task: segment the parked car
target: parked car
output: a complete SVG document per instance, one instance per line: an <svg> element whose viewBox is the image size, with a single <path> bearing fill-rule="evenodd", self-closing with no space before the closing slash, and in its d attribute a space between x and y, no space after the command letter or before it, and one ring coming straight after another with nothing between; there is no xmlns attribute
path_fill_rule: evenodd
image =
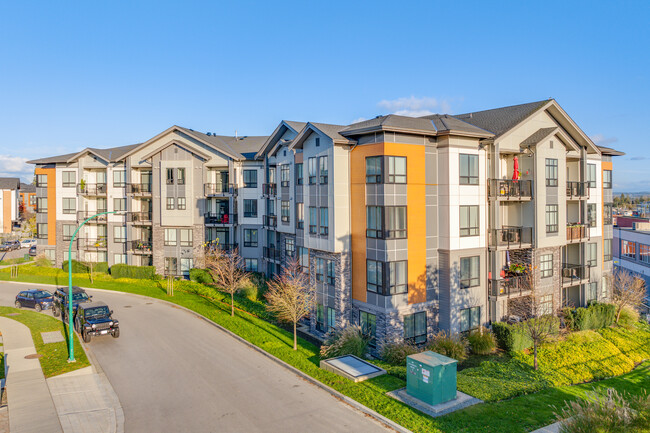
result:
<svg viewBox="0 0 650 433"><path fill-rule="evenodd" d="M52 314L56 317L61 316L63 321L67 321L68 303L68 287L59 287L54 293L54 303L52 307ZM72 286L72 307L74 312L78 305L82 303L92 302L91 299L93 297L88 295L85 290L76 286Z"/></svg>
<svg viewBox="0 0 650 433"><path fill-rule="evenodd" d="M21 246L21 248L29 248L33 246L36 246L37 242L36 239L25 239L20 242Z"/></svg>
<svg viewBox="0 0 650 433"><path fill-rule="evenodd" d="M11 251L13 250L20 249L20 242L18 241L8 241L0 245L0 251Z"/></svg>
<svg viewBox="0 0 650 433"><path fill-rule="evenodd" d="M116 339L120 336L119 322L112 317L113 311L103 302L86 302L78 304L75 316L75 329L82 337L84 342L89 343L93 336L107 335L109 334Z"/></svg>
<svg viewBox="0 0 650 433"><path fill-rule="evenodd" d="M50 292L38 289L34 289L30 290L22 291L16 295L15 304L16 308L28 307L33 308L37 311L39 311L51 308L53 304L53 296Z"/></svg>
<svg viewBox="0 0 650 433"><path fill-rule="evenodd" d="M34 245L29 248L29 255L32 256L32 257L37 255L37 247L38 246Z"/></svg>

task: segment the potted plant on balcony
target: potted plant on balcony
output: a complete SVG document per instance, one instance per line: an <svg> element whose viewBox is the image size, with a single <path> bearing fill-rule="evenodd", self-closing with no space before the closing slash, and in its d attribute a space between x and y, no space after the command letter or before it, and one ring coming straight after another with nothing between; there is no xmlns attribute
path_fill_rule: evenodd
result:
<svg viewBox="0 0 650 433"><path fill-rule="evenodd" d="M85 179L81 178L79 186L80 186L80 191L81 193L85 192L86 183Z"/></svg>
<svg viewBox="0 0 650 433"><path fill-rule="evenodd" d="M525 264L523 264L514 263L510 265L509 270L511 274L519 275L523 274L526 271L527 267Z"/></svg>

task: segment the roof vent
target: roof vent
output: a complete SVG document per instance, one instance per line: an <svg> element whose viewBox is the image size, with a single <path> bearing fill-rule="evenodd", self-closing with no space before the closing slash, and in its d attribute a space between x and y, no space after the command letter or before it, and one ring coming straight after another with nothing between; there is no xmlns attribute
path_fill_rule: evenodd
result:
<svg viewBox="0 0 650 433"><path fill-rule="evenodd" d="M208 137L209 136L212 136L212 133L211 132L207 132Z"/></svg>

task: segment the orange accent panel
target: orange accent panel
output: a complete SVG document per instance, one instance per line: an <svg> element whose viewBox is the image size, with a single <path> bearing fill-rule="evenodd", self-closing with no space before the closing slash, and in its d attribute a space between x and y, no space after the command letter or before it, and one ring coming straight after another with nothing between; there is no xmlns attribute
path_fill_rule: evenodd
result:
<svg viewBox="0 0 650 433"><path fill-rule="evenodd" d="M56 168L35 168L35 175L42 174L47 175L48 179L47 189L48 207L48 216L47 220L48 228L48 245L56 245Z"/></svg>
<svg viewBox="0 0 650 433"><path fill-rule="evenodd" d="M11 233L11 217L12 209L11 190L4 190L3 193L3 233Z"/></svg>

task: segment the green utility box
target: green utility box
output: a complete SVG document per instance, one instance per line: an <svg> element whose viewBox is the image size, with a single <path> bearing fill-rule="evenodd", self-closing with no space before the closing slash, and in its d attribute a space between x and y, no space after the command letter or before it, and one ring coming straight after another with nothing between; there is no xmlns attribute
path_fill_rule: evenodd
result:
<svg viewBox="0 0 650 433"><path fill-rule="evenodd" d="M431 406L447 402L456 398L457 392L457 362L456 360L431 351L426 351L418 354L407 356L407 394Z"/></svg>

